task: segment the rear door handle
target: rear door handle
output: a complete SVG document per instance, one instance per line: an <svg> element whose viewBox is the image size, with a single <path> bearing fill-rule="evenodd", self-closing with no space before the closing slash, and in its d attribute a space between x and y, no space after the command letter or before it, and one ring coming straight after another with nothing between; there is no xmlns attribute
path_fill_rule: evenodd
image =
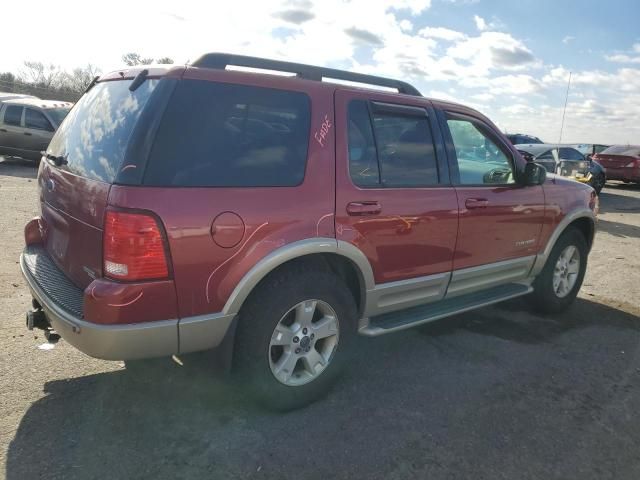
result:
<svg viewBox="0 0 640 480"><path fill-rule="evenodd" d="M486 208L488 205L488 200L484 198L468 198L465 202L465 206L467 209L471 209Z"/></svg>
<svg viewBox="0 0 640 480"><path fill-rule="evenodd" d="M382 212L382 207L380 203L376 201L363 201L361 202L352 202L348 204L346 209L348 214L352 216L377 215Z"/></svg>
<svg viewBox="0 0 640 480"><path fill-rule="evenodd" d="M0 128L0 132L5 132L6 134L7 130L3 128L2 128Z"/></svg>
<svg viewBox="0 0 640 480"><path fill-rule="evenodd" d="M28 136L32 136L32 134L28 132L24 132L24 135Z"/></svg>

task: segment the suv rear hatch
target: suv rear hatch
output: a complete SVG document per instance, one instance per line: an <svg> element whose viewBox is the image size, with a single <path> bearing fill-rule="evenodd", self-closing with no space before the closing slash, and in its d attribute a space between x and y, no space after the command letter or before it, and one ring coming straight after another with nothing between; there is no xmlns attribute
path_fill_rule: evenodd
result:
<svg viewBox="0 0 640 480"><path fill-rule="evenodd" d="M144 144L144 137L149 135L149 125L141 125L141 119L153 116L144 112L159 102L149 100L168 88L158 87L162 83L173 82L168 79L147 79L131 92L132 78L104 81L97 84L85 94L67 116L54 136L46 152L39 175L39 184L42 215L45 225L45 248L59 268L80 288L85 288L95 278L102 277L102 247L104 222L110 188L124 167L126 159Z"/></svg>

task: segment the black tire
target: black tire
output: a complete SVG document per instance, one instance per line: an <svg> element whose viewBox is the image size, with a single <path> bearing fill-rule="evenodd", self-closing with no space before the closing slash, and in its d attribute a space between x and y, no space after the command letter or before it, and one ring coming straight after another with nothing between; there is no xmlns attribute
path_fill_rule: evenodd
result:
<svg viewBox="0 0 640 480"><path fill-rule="evenodd" d="M568 227L558 240L552 250L542 271L536 278L533 284L534 292L527 297L530 305L536 311L543 313L558 313L563 311L573 303L582 284L586 270L588 250L587 243L582 232L573 227ZM580 262L579 269L575 284L567 295L561 298L556 293L553 287L553 277L556 264L561 254L567 247L572 245L576 247L580 256Z"/></svg>
<svg viewBox="0 0 640 480"><path fill-rule="evenodd" d="M592 179L591 184L597 194L599 195L606 183L606 179L605 175L602 173Z"/></svg>
<svg viewBox="0 0 640 480"><path fill-rule="evenodd" d="M348 288L340 278L328 271L308 269L293 265L276 272L266 279L250 297L240 311L234 351L234 367L236 378L241 384L241 388L246 389L257 401L270 408L281 411L296 409L313 402L326 394L337 379L343 368L352 343L355 337L357 325L357 308L353 297ZM311 299L316 299L327 303L336 313L339 324L338 343L330 360L325 368L315 379L303 385L290 386L280 382L271 371L270 362L270 342L276 326L289 310L299 303Z"/></svg>

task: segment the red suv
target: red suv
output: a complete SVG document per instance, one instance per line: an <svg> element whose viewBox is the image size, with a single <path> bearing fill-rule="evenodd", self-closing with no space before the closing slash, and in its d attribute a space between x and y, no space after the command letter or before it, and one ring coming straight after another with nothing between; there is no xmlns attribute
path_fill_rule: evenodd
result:
<svg viewBox="0 0 640 480"><path fill-rule="evenodd" d="M529 295L537 309L556 313L571 304L581 286L594 233L597 198L591 187L550 174L537 164L525 162L495 125L478 112L457 104L427 99L407 82L285 62L221 54L206 54L189 67L134 68L105 75L91 87L66 118L47 149L38 174L41 214L26 226L21 268L35 299L26 324L60 336L85 353L103 359L133 360L232 346L234 366L265 401L280 407L296 407L324 393L339 371L355 335L378 336L518 296ZM254 72L256 68L291 72L295 77ZM253 72L226 69L231 66L253 67ZM350 85L326 82L322 79L349 81Z"/></svg>

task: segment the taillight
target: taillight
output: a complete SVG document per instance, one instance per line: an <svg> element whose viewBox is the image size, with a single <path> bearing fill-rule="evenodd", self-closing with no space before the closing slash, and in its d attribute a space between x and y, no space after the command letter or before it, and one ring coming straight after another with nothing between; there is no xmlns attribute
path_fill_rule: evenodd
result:
<svg viewBox="0 0 640 480"><path fill-rule="evenodd" d="M626 167L624 168L636 168L640 167L640 160L636 159L637 160L633 160L624 166Z"/></svg>
<svg viewBox="0 0 640 480"><path fill-rule="evenodd" d="M163 234L154 216L142 213L127 213L119 211L107 210L105 220L103 250L103 263L104 275L112 279L132 281L137 280L162 279L167 278L169 274Z"/></svg>

